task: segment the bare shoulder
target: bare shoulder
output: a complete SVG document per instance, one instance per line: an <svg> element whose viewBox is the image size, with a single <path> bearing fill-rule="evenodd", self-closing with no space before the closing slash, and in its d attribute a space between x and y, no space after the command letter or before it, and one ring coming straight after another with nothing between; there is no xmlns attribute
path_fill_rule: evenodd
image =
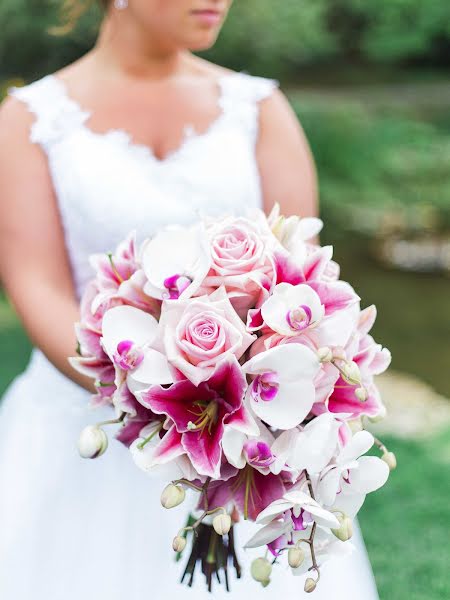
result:
<svg viewBox="0 0 450 600"><path fill-rule="evenodd" d="M23 102L16 98L9 95L5 99L0 105L0 141L3 142L7 140L27 141L29 136L29 130L34 120L34 116ZM4 144L0 142L0 152L5 149Z"/></svg>
<svg viewBox="0 0 450 600"><path fill-rule="evenodd" d="M268 130L279 131L281 135L287 130L293 128L297 133L301 128L299 121L287 97L279 88L274 88L272 93L261 101L260 116L260 125L262 132Z"/></svg>
<svg viewBox="0 0 450 600"><path fill-rule="evenodd" d="M268 97L261 101L259 135L257 145L257 156L263 188L265 210L269 210L275 202L279 203L284 214L301 214L305 216L313 216L317 214L318 193L317 188L317 175L311 150L308 141L301 125L288 99L282 91L275 89Z"/></svg>

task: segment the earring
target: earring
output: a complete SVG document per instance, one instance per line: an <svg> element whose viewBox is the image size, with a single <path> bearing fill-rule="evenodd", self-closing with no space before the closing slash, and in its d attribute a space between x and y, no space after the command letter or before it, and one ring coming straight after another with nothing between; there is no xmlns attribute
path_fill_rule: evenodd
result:
<svg viewBox="0 0 450 600"><path fill-rule="evenodd" d="M115 0L114 3L115 8L118 10L123 10L127 8L128 6L128 0Z"/></svg>

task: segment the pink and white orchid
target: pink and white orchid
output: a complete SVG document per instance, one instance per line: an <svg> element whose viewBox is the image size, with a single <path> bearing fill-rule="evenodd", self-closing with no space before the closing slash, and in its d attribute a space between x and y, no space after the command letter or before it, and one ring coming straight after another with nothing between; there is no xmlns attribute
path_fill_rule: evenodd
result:
<svg viewBox="0 0 450 600"><path fill-rule="evenodd" d="M253 548L268 544L281 536L294 531L304 531L315 522L319 525L326 528L333 528L339 525L338 519L330 512L321 507L310 495L298 490L294 490L284 494L283 497L273 502L257 516L256 523L264 526L249 540L245 543L245 548Z"/></svg>
<svg viewBox="0 0 450 600"><path fill-rule="evenodd" d="M143 245L141 253L142 266L148 281L144 287L145 293L152 297L164 300L184 300L191 297L197 292L209 270L211 262L211 254L206 233L202 225L195 225L189 228L175 227L165 229Z"/></svg>
<svg viewBox="0 0 450 600"><path fill-rule="evenodd" d="M154 317L136 308L129 306L118 306L106 312L103 318L102 329L102 345L105 351L115 366L118 374L119 380L126 379L129 389L136 389L154 384L168 384L173 382L173 377L166 358L163 354L152 347L158 335L159 328L158 323Z"/></svg>
<svg viewBox="0 0 450 600"><path fill-rule="evenodd" d="M247 395L252 410L261 419L270 425L279 429L289 429L300 424L310 411L315 399L315 390L313 381L320 368L320 364L317 355L302 344L285 344L258 354L243 365L244 372L255 376L248 390Z"/></svg>
<svg viewBox="0 0 450 600"><path fill-rule="evenodd" d="M294 286L287 283L281 283L274 288L272 294L261 307L261 314L265 324L273 331L281 335L288 336L295 336L309 328L317 325L324 316L325 310L318 295L309 285L301 284Z"/></svg>

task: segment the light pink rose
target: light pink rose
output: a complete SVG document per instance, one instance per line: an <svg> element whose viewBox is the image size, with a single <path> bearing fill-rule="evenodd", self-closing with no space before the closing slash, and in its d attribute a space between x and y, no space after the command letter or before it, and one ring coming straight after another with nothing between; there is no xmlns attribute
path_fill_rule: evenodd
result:
<svg viewBox="0 0 450 600"><path fill-rule="evenodd" d="M274 284L275 270L272 258L273 236L267 226L266 220L253 222L243 217L229 217L210 227L208 231L211 247L212 262L211 267L202 287L202 291L214 289L224 286L234 307L242 318L246 318L246 311L258 305Z"/></svg>
<svg viewBox="0 0 450 600"><path fill-rule="evenodd" d="M175 367L187 378L196 385L205 380L212 374L217 363L227 354L234 355L238 360L256 338L247 332L245 326L232 306L223 288L221 288L208 297L203 297L186 301L164 302L161 316L160 325L162 332L162 341L168 361Z"/></svg>

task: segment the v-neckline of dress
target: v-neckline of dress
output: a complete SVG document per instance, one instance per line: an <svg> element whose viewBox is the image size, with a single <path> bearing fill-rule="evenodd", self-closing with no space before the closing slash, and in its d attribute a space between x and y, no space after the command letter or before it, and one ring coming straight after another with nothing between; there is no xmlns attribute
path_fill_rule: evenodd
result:
<svg viewBox="0 0 450 600"><path fill-rule="evenodd" d="M244 76L243 72L238 71L223 75L215 79L218 89L218 96L217 103L220 110L218 116L213 119L204 131L198 132L193 124L189 123L184 126L180 144L162 157L157 156L153 148L145 144L136 142L131 133L124 128L110 128L102 132L98 132L88 126L87 122L94 112L84 109L79 103L70 96L66 83L56 75L47 75L58 88L62 98L80 117L80 127L88 134L98 139L112 139L119 142L131 151L145 156L155 164L162 167L173 162L183 155L191 143L205 140L220 126L227 116L226 103L226 83L234 78Z"/></svg>

